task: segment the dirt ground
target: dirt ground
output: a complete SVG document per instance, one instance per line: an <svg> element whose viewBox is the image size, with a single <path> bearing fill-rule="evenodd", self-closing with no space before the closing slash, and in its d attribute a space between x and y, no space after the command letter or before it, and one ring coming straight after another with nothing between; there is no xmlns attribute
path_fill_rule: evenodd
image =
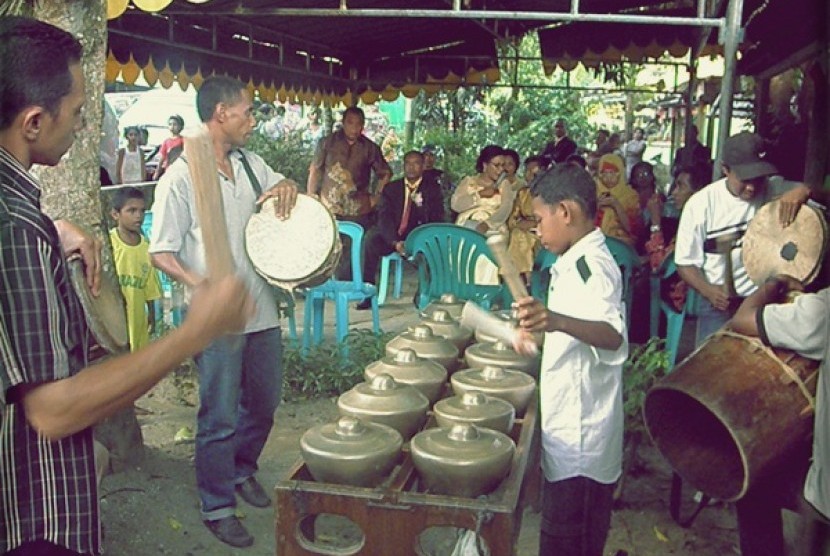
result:
<svg viewBox="0 0 830 556"><path fill-rule="evenodd" d="M234 549L216 540L200 521L196 484L193 465L194 445L183 432L195 430L196 399L193 381L173 374L136 403L146 449L145 458L138 467L104 477L101 488L102 516L105 532L106 554L116 556L276 555L275 513L273 509L257 509L239 501L238 515L257 540L252 548ZM668 510L671 471L665 461L649 443L640 448L640 463L634 467L626 480L622 498L613 515L612 526L605 552L608 556L693 556L720 556L738 554L734 509L725 503L706 507L690 529L682 529L671 520ZM309 427L336 419L335 399L322 399L300 403L283 403L276 413L274 426L259 462L258 480L269 490L288 476L290 470L300 458L299 438ZM385 331L401 331L418 319L410 301L414 290L414 277L406 277L403 297L380 308L382 326ZM525 509L516 554L521 556L538 554L539 513ZM371 313L350 311L351 326L366 327L371 323ZM434 542L427 556L450 556L452 543ZM354 529L334 522L334 536L350 537ZM333 315L331 310L326 318L326 337L333 335ZM413 554L414 550L401 546L400 556ZM298 321L302 321L302 303L297 308ZM793 556L808 556L794 551Z"/></svg>
<svg viewBox="0 0 830 556"><path fill-rule="evenodd" d="M187 555L276 555L275 510L253 508L240 501L238 510L243 522L257 539L250 549L233 549L217 541L200 522L193 464L194 444L175 437L185 427L195 428L196 409L181 398L181 385L171 377L137 403L146 449L145 458L139 467L103 478L101 493L106 553L114 556ZM657 452L648 445L641 450L642 463L627 479L621 503L614 513L606 554L613 555L624 549L631 556L685 555L714 556L738 554L735 522L732 509L726 505L713 506L704 510L691 529L684 530L674 524L668 514L670 470ZM274 427L260 460L259 479L264 486L272 487L287 476L290 469L299 459L299 438L309 426L333 420L337 414L333 398L300 403L283 403L277 411ZM527 556L537 553L539 515L528 508L524 513L517 554ZM434 556L450 553L437 551Z"/></svg>

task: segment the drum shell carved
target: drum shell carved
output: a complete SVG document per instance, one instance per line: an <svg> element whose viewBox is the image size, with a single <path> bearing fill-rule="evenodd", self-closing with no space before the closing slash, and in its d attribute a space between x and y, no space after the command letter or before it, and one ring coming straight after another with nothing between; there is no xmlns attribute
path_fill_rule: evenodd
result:
<svg viewBox="0 0 830 556"><path fill-rule="evenodd" d="M785 350L774 350L777 360L746 338L717 333L686 359L648 392L643 409L647 429L659 450L677 472L693 487L713 497L728 501L740 499L758 476L808 441L812 429L813 413L803 392L784 372L780 362L787 363L814 396L817 363Z"/></svg>

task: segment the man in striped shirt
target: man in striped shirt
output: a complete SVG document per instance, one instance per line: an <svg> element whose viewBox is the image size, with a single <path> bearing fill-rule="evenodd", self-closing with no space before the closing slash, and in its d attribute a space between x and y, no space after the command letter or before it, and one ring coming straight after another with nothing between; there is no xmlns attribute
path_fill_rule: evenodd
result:
<svg viewBox="0 0 830 556"><path fill-rule="evenodd" d="M53 221L40 210L40 187L28 171L33 164L57 165L83 124L82 109L85 100L80 43L67 33L45 23L21 17L0 17L0 384L0 554L38 556L101 553L99 514L91 426L130 404L186 358L198 352L216 337L241 328L254 309L243 283L234 277L204 285L183 326L140 351L92 364L88 361L90 338L79 301L70 283L66 257L80 256L86 264L88 284L97 293L100 244L71 223Z"/></svg>

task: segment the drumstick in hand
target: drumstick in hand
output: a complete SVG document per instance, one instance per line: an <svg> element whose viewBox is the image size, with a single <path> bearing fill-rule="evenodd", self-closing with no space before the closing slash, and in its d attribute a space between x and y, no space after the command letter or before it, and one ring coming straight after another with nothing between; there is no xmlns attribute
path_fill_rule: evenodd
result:
<svg viewBox="0 0 830 556"><path fill-rule="evenodd" d="M520 299L529 295L524 283L514 262L507 250L507 242L504 234L494 234L488 238L486 242L494 256L498 265L500 274L502 275L509 290L514 299Z"/></svg>
<svg viewBox="0 0 830 556"><path fill-rule="evenodd" d="M212 142L205 129L196 135L184 137L184 152L193 186L196 207L203 238L208 276L213 279L225 277L235 272L228 239L228 233L225 218L215 156Z"/></svg>

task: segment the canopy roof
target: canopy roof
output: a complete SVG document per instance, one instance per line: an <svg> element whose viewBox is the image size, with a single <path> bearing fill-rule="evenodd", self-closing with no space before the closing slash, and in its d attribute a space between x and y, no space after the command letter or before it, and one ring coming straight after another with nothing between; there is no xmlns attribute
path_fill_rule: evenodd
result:
<svg viewBox="0 0 830 556"><path fill-rule="evenodd" d="M235 75L266 99L352 104L358 97L368 103L382 97L391 101L401 93L411 97L423 88L429 93L466 84L486 84L500 80L497 45L538 29L546 69L571 69L581 62L591 67L599 63L659 57L665 53L681 57L700 42L701 31L714 28L721 22L722 12L706 18L695 0L580 0L572 4L572 0L462 0L424 0L339 0L339 7L331 0L132 0L136 7L128 6L128 0L108 0L109 34L108 80L135 81L142 72L147 82L199 86L204 77L213 73ZM757 8L762 12L798 5L813 10L813 0L745 0L745 21ZM702 53L716 52L717 28ZM644 24L646 16L662 16L664 22ZM789 45L794 33L773 33Z"/></svg>

